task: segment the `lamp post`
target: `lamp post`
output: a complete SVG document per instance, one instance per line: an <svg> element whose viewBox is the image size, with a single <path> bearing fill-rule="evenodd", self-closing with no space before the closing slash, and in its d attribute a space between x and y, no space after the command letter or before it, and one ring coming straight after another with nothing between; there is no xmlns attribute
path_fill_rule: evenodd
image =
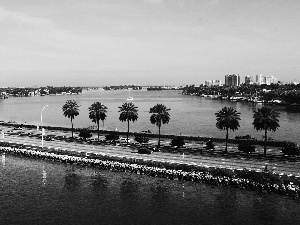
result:
<svg viewBox="0 0 300 225"><path fill-rule="evenodd" d="M44 106L41 112L41 124L42 138L42 149L43 147L43 137L44 133L42 120L42 116L43 110L49 105L45 105L47 106Z"/></svg>

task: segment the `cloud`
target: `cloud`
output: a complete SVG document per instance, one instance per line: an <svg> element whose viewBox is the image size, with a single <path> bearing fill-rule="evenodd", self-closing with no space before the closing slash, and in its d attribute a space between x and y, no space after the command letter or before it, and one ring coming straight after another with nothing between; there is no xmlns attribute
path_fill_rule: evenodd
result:
<svg viewBox="0 0 300 225"><path fill-rule="evenodd" d="M160 3L164 0L143 0L144 2L152 4L155 3Z"/></svg>
<svg viewBox="0 0 300 225"><path fill-rule="evenodd" d="M55 25L52 21L48 19L30 16L20 12L14 12L7 10L3 8L0 8L0 31L9 31L13 30L18 32L31 30L38 31L52 31L56 29Z"/></svg>

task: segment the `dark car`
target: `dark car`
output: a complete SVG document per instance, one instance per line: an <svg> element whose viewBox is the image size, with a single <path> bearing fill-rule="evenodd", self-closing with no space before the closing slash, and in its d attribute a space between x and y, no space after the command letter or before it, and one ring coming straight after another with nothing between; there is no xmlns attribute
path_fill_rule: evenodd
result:
<svg viewBox="0 0 300 225"><path fill-rule="evenodd" d="M27 136L27 133L22 132L18 132L18 135L21 136Z"/></svg>
<svg viewBox="0 0 300 225"><path fill-rule="evenodd" d="M54 138L50 136L46 136L45 138L44 136L44 140L49 141L54 141Z"/></svg>
<svg viewBox="0 0 300 225"><path fill-rule="evenodd" d="M138 148L138 153L143 154L150 154L154 151L153 150L146 147L142 147Z"/></svg>
<svg viewBox="0 0 300 225"><path fill-rule="evenodd" d="M141 131L141 133L149 134L153 133L149 130L145 130Z"/></svg>

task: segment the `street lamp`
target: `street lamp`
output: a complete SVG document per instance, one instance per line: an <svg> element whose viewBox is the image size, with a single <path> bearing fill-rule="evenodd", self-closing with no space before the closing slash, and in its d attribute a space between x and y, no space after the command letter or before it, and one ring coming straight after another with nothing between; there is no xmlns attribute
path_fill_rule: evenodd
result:
<svg viewBox="0 0 300 225"><path fill-rule="evenodd" d="M43 110L49 105L45 105L47 106L44 106L41 112L41 124L42 138L42 149L43 147L43 137L44 133L42 120L42 116Z"/></svg>

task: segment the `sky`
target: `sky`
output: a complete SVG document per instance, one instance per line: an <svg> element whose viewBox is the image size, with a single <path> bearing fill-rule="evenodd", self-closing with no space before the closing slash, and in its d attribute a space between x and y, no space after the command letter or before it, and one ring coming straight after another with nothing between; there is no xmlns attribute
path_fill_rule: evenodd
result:
<svg viewBox="0 0 300 225"><path fill-rule="evenodd" d="M127 0L0 0L0 87L60 86L95 86L128 84L145 85L178 85L201 84L206 80L221 79L223 83L225 74L239 74L243 82L245 76L253 76L260 74L274 76L279 80L285 82L300 80L300 1L292 0Z"/></svg>

